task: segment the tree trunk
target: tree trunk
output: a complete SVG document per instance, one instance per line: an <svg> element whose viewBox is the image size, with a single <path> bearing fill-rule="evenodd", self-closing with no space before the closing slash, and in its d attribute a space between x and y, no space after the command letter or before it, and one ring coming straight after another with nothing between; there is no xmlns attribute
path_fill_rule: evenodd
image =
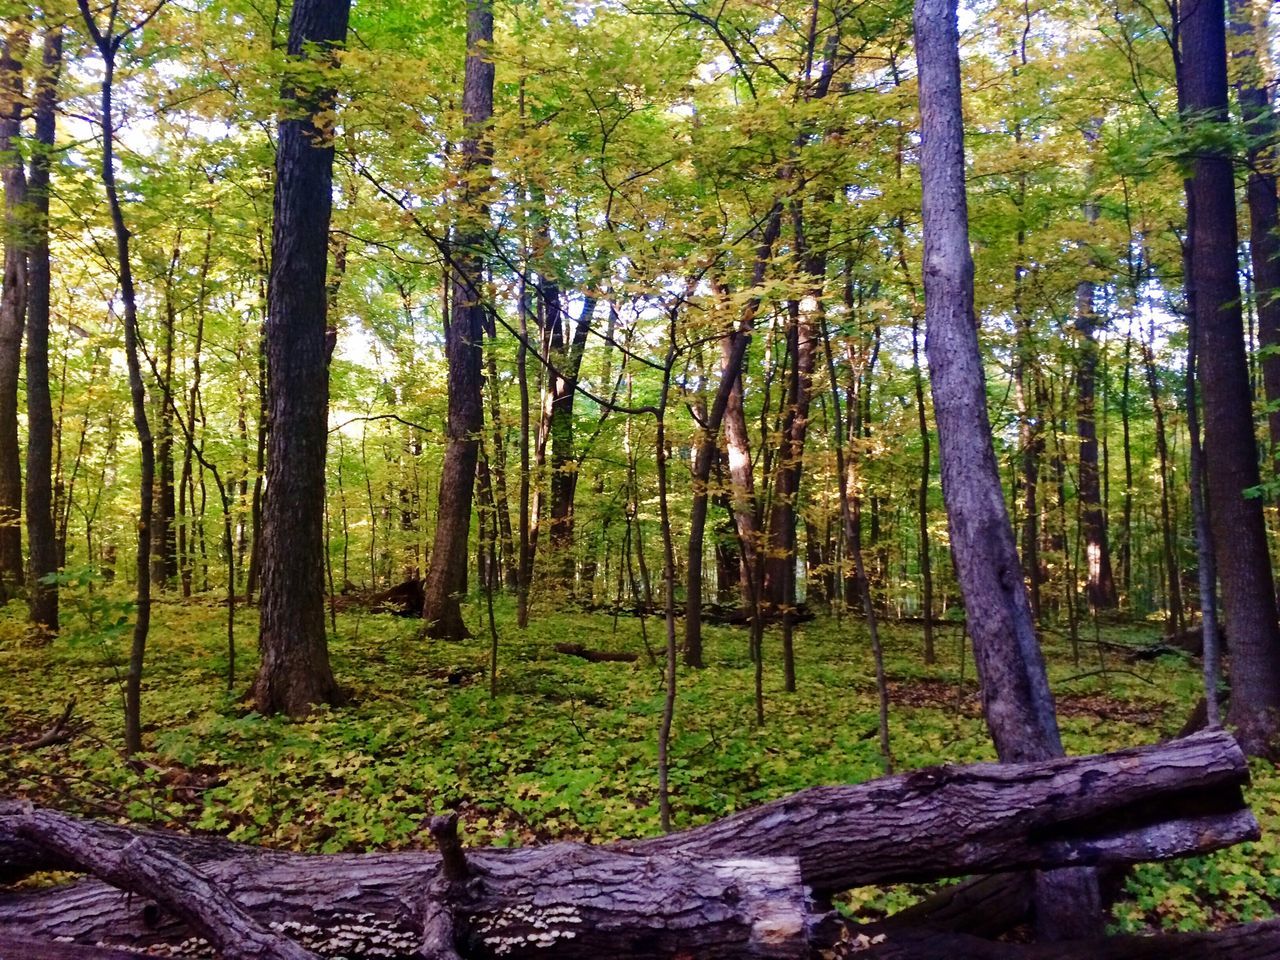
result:
<svg viewBox="0 0 1280 960"><path fill-rule="evenodd" d="M1094 610L1115 608L1117 600L1107 533L1107 523L1101 496L1098 455L1098 440L1096 416L1096 392L1099 345L1097 339L1098 317L1095 310L1095 285L1092 279L1083 279L1077 285L1075 326L1081 338L1077 374L1077 434L1079 442L1078 488L1087 567L1087 591L1089 602ZM1097 203L1090 199L1084 206L1085 222L1091 225L1098 219ZM1090 145L1097 139L1097 131L1091 128L1084 134Z"/></svg>
<svg viewBox="0 0 1280 960"><path fill-rule="evenodd" d="M151 612L150 570L149 558L151 541L155 466L154 445L148 418L145 388L139 356L137 307L130 252L130 233L126 225L115 179L113 98L116 55L123 35L103 34L99 29L86 0L79 0L78 6L89 34L103 59L104 71L101 83L101 114L102 136L101 177L108 202L114 234L119 287L124 310L124 342L133 420L139 446L139 511L135 557L136 579L136 613L125 685L125 749L130 755L141 751L141 683ZM115 29L113 17L108 20L108 30Z"/></svg>
<svg viewBox="0 0 1280 960"><path fill-rule="evenodd" d="M450 319L444 335L448 365L448 435L441 475L434 543L426 582L423 615L429 636L459 641L470 635L462 619L460 600L465 591L472 502L483 410L481 363L485 313L483 247L487 233L487 207L483 200L491 174L486 129L493 113L494 63L486 58L493 39L493 12L489 0L467 0L467 50L462 106L467 130L461 145L461 176L464 186L455 241L450 247L451 265Z"/></svg>
<svg viewBox="0 0 1280 960"><path fill-rule="evenodd" d="M29 28L21 19L10 21L0 53L0 176L4 191L3 237L3 284L0 293L0 603L16 596L25 580L21 541L22 519L21 453L18 432L18 389L22 358L22 343L27 307L27 270L30 242L29 217L26 177L19 145L25 102L24 62L30 50Z"/></svg>
<svg viewBox="0 0 1280 960"><path fill-rule="evenodd" d="M752 580L755 574L760 543L760 509L755 493L749 435L745 413L742 376L740 372L730 392L725 414L724 428L732 504L741 558L739 569L739 596L741 608L748 612L754 611ZM722 355L724 364L732 363L732 357L728 355L728 343L722 340Z"/></svg>
<svg viewBox="0 0 1280 960"><path fill-rule="evenodd" d="M927 352L940 447L943 485L954 557L981 682L986 721L1002 761L1046 760L1063 752L1047 677L1002 490L992 442L973 300L973 263L969 249L958 44L955 0L916 0L915 16L922 136L921 159ZM1041 934L1053 940L1102 932L1096 877L1073 873L1043 876L1038 884L1037 919Z"/></svg>
<svg viewBox="0 0 1280 960"><path fill-rule="evenodd" d="M742 402L741 380L756 316L762 301L759 293L753 293L741 310L738 327L721 338L721 378L704 422L694 460L692 480L693 497L690 514L686 570L685 631L683 656L686 665L703 667L701 624L703 547L709 497L708 482L719 449L718 436L727 414L731 422L726 428L730 472L734 487L734 501L740 535L744 533L744 511L748 509L743 498L750 494L751 480L749 456L745 457L746 433ZM752 291L760 290L781 226L781 207L775 206L768 215L756 252L751 280ZM749 566L755 538L753 529L748 536L743 536L743 559ZM754 519L754 506L750 506L750 514Z"/></svg>
<svg viewBox="0 0 1280 960"><path fill-rule="evenodd" d="M1238 276L1235 196L1232 163L1226 141L1206 140L1195 159L1188 200L1194 210L1191 261L1204 414L1204 455L1208 478L1209 514L1215 543L1232 545L1217 555L1228 633L1232 686L1228 720L1238 727L1246 751L1265 752L1280 730L1280 632L1261 499L1248 494L1260 481L1246 358ZM1181 31L1181 67L1182 107L1198 121L1221 126L1227 122L1227 69L1224 8L1222 0L1199 0L1186 8Z"/></svg>
<svg viewBox="0 0 1280 960"><path fill-rule="evenodd" d="M913 382L915 394L918 425L922 448L917 502L918 520L918 553L922 587L921 611L923 619L924 643L924 663L935 664L936 658L933 629L933 584L929 529L929 491L931 479L931 440L925 404L923 381L919 355L919 317L913 310L912 327Z"/></svg>
<svg viewBox="0 0 1280 960"><path fill-rule="evenodd" d="M560 305L556 309L558 316L550 353L555 369L547 372L551 397L548 429L551 445L550 545L557 582L571 593L574 576L574 508L578 464L575 457L573 412L582 359L596 304L594 296L587 296L571 337L566 337L569 319Z"/></svg>
<svg viewBox="0 0 1280 960"><path fill-rule="evenodd" d="M340 704L342 697L329 663L324 604L324 511L328 400L328 345L326 278L332 195L331 105L335 94L329 89L300 89L285 83L284 101L295 106L279 122L266 345L270 387L270 425L261 553L261 593L259 646L262 660L254 688L255 707L260 713L302 716L315 704ZM350 0L298 0L291 15L288 54L296 59L339 48L346 39Z"/></svg>
<svg viewBox="0 0 1280 960"><path fill-rule="evenodd" d="M797 250L801 253L807 289L801 299L792 304L787 332L787 354L790 359L782 418L781 441L774 473L772 501L768 527L769 556L766 561L764 595L771 613L789 617L794 601L796 550L796 518L811 400L826 266L825 237L806 238L800 215L797 211L794 216ZM793 668L787 655L788 690L794 689Z"/></svg>
<svg viewBox="0 0 1280 960"><path fill-rule="evenodd" d="M1277 179L1274 166L1275 154L1276 119L1258 46L1265 41L1265 31L1259 29L1252 6L1247 0L1229 0L1230 19L1237 42L1230 56L1236 72L1235 87L1247 138L1246 155L1248 166L1246 193L1250 224L1249 242L1258 325L1259 357L1265 398L1268 404L1268 427L1273 470L1275 456L1280 453L1280 203L1277 196Z"/></svg>
<svg viewBox="0 0 1280 960"><path fill-rule="evenodd" d="M48 221L51 155L55 142L57 87L62 65L62 28L46 20L41 72L35 86L35 143L31 161L29 196L33 218L28 275L27 351L26 356L28 439L26 463L26 514L30 555L29 576L30 621L52 635L59 627L58 586L46 581L60 568L52 491L54 427L49 378L49 340L51 277Z"/></svg>
<svg viewBox="0 0 1280 960"><path fill-rule="evenodd" d="M174 339L177 308L173 286L180 255L181 231L178 231L165 281L161 354L157 381L160 395L159 428L156 445L157 475L152 536L152 582L166 590L177 576L176 537L174 526L176 507L175 500L173 455L174 437L173 372Z"/></svg>

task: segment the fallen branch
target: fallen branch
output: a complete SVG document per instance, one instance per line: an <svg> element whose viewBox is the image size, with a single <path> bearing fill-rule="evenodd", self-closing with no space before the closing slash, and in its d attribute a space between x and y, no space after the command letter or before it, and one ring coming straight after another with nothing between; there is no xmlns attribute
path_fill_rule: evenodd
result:
<svg viewBox="0 0 1280 960"><path fill-rule="evenodd" d="M21 838L52 851L77 867L107 881L119 889L142 894L162 906L202 936L226 960L318 960L315 955L252 919L229 895L188 864L143 837L122 837L120 832L99 830L93 823L47 811L32 811L16 816L15 831Z"/></svg>
<svg viewBox="0 0 1280 960"><path fill-rule="evenodd" d="M59 718L40 735L30 740L17 744L18 749L30 751L38 749L68 740L74 732L70 727L70 723L76 704L76 697L71 697Z"/></svg>
<svg viewBox="0 0 1280 960"><path fill-rule="evenodd" d="M556 653L573 656L592 662L635 662L638 658L638 654L630 652L623 652L592 650L579 643L560 643L555 645Z"/></svg>

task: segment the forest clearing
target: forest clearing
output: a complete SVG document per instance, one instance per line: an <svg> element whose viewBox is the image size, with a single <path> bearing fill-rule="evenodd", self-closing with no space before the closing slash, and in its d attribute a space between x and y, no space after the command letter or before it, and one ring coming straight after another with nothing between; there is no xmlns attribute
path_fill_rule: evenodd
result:
<svg viewBox="0 0 1280 960"><path fill-rule="evenodd" d="M0 953L0 960L489 958L1009 960L1280 957L1280 603L1280 194L1277 190L1280 7L1257 0L536 0L0 0L0 242Z"/></svg>

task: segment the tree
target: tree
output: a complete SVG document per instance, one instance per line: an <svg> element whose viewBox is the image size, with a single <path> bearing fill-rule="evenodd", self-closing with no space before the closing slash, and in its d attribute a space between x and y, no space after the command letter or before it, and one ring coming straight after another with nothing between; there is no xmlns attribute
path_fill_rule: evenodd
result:
<svg viewBox="0 0 1280 960"><path fill-rule="evenodd" d="M956 0L917 0L915 7L916 52L919 71L926 347L939 440L943 487L954 559L981 682L985 717L1000 758L1008 763L1041 760L1063 754L1055 711L995 459L974 310L973 263L969 247ZM1101 933L1100 901L1095 877L1088 871L1044 874L1037 894L1037 923L1042 935L1054 940Z"/></svg>
<svg viewBox="0 0 1280 960"><path fill-rule="evenodd" d="M42 68L34 86L35 146L30 163L29 196L32 214L31 239L28 272L28 306L26 364L28 433L26 457L26 517L30 553L28 590L31 622L53 634L59 627L58 588L48 580L59 567L57 539L54 523L52 485L54 425L49 377L49 335L51 284L50 246L48 225L51 164L55 141L57 90L62 60L62 27L46 15L42 53Z"/></svg>
<svg viewBox="0 0 1280 960"><path fill-rule="evenodd" d="M109 208L114 239L117 276L124 309L124 341L132 416L139 448L139 505L135 559L136 590L135 597L136 610L125 685L125 749L130 754L142 751L141 720L141 683L151 616L150 548L152 535L153 486L155 473L154 443L148 417L146 392L140 362L138 311L130 248L130 233L125 220L116 179L114 99L117 56L123 44L158 14L167 0L160 0L132 24L120 27L118 3L109 8L105 29L100 27L86 0L78 0L78 7L90 37L103 60L100 101L102 136L101 177Z"/></svg>
<svg viewBox="0 0 1280 960"><path fill-rule="evenodd" d="M1106 517L1101 500L1096 399L1099 355L1098 330L1100 319L1095 308L1096 284L1092 278L1084 278L1077 286L1075 327L1080 337L1080 350L1076 377L1077 399L1077 434L1079 441L1078 482L1081 507L1081 524L1085 544L1088 599L1094 610L1115 608L1117 599L1110 554ZM1097 203L1091 198L1084 205L1085 223L1094 224L1098 217ZM1098 137L1096 124L1086 130L1085 139L1092 146Z"/></svg>
<svg viewBox="0 0 1280 960"><path fill-rule="evenodd" d="M24 62L30 50L30 26L20 18L7 26L0 55L0 176L4 187L3 286L0 290L0 600L14 597L24 581L21 537L22 521L21 455L18 431L18 391L23 333L27 308L27 272L30 234L25 167L19 145L22 118L26 107Z"/></svg>
<svg viewBox="0 0 1280 960"><path fill-rule="evenodd" d="M1204 454L1208 485L1208 507L1221 582L1231 668L1232 691L1227 716L1248 752L1264 753L1280 731L1280 631L1261 500L1251 492L1260 483L1238 275L1236 202L1230 148L1219 132L1229 118L1225 12L1223 0L1199 0L1185 7L1181 27L1180 83L1184 113L1197 142L1187 196L1191 229L1191 302L1196 314L1197 347L1204 412Z"/></svg>
<svg viewBox="0 0 1280 960"><path fill-rule="evenodd" d="M350 0L297 0L291 16L287 51L295 64L282 89L287 111L279 122L266 345L270 391L266 490L262 521L260 649L262 660L253 691L258 712L303 715L315 704L340 704L342 697L329 664L324 605L324 504L328 401L328 361L332 347L328 325L326 282L333 165L333 90L325 83L309 79L301 62L329 56L346 41Z"/></svg>
<svg viewBox="0 0 1280 960"><path fill-rule="evenodd" d="M1236 46L1231 52L1231 60L1236 70L1235 87L1241 111L1246 143L1245 159L1248 167L1245 196L1249 213L1249 240L1259 343L1266 351L1259 357L1265 398L1269 406L1267 418L1272 460L1280 451L1280 347L1280 201L1274 164L1277 127L1274 107L1258 48L1265 35L1255 20L1258 15L1247 0L1229 0L1228 7Z"/></svg>
<svg viewBox="0 0 1280 960"><path fill-rule="evenodd" d="M449 250L450 314L445 334L448 363L448 437L440 483L436 530L425 587L423 614L429 636L458 640L468 635L461 613L460 598L465 589L473 491L483 417L481 366L485 310L483 245L485 241L490 154L485 129L493 114L494 65L488 48L493 40L493 11L489 0L467 0L467 49L462 103L466 131L460 147L463 193L459 206L461 212Z"/></svg>

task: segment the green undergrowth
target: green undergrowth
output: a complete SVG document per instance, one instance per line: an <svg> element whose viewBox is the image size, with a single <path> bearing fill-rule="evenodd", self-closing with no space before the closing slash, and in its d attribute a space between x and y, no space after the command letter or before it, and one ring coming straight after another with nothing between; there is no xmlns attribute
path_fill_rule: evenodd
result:
<svg viewBox="0 0 1280 960"><path fill-rule="evenodd" d="M663 701L660 671L645 652L661 653L662 623L628 616L538 611L526 632L516 629L513 606L498 599L499 695L491 700L487 684L488 639L479 605L468 611L477 639L460 644L422 641L415 621L354 610L340 614L332 649L335 672L352 697L350 705L296 722L254 714L245 697L255 660L255 611L238 614L238 675L228 691L225 608L212 602L165 600L156 605L144 694L146 754L133 765L121 761L121 679L129 608L106 592L70 585L63 637L43 647L26 639L21 609L11 604L0 620L0 669L7 680L0 710L1 792L84 814L222 835L245 842L325 852L427 845L423 818L448 808L461 811L467 843L509 845L568 838L602 841L658 832L656 734ZM708 627L706 670L680 669L671 776L677 826L696 825L811 785L865 781L885 772L877 743L877 703L872 660L859 620L820 618L797 629L798 692L783 693L778 637L767 638L764 727L755 725L754 682L744 630ZM1090 628L1077 648L1053 630L1044 636L1065 742L1073 754L1157 741L1178 731L1199 693L1198 664L1172 657L1134 664L1112 645L1149 643L1160 632L1156 624ZM1259 762L1248 797L1264 828L1264 839L1209 856L1134 869L1113 912L1116 930L1193 929L1272 916L1280 895L1280 775ZM938 629L938 664L923 665L920 626L886 625L883 630L892 698L890 717L894 769L994 759L980 715L972 661L961 664L960 634L953 626ZM844 906L866 917L907 904L920 888L854 890ZM35 752L16 747L46 728L74 695L80 727L70 740ZM593 663L554 652L562 642L639 654L636 663Z"/></svg>

